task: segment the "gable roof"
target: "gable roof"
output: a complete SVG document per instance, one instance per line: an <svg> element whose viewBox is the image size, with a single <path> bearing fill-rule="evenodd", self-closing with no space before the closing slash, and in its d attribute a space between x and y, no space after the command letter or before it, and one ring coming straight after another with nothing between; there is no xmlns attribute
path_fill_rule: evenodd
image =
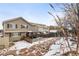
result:
<svg viewBox="0 0 79 59"><path fill-rule="evenodd" d="M36 25L47 26L43 24L34 23L31 22L32 25Z"/></svg>
<svg viewBox="0 0 79 59"><path fill-rule="evenodd" d="M18 18L9 19L5 21L3 21L3 24L7 22L18 20L22 20L21 19L27 23L31 25L33 25L27 21L22 17L16 17Z"/></svg>
<svg viewBox="0 0 79 59"><path fill-rule="evenodd" d="M47 26L45 24L41 24L29 22L22 17L16 17L18 18L9 19L5 21L3 21L3 26L4 24L4 23L17 20L22 20L27 23L31 25L32 26Z"/></svg>
<svg viewBox="0 0 79 59"><path fill-rule="evenodd" d="M30 23L34 26L35 26L39 27L37 26L46 27L48 26L44 24L32 23L32 22Z"/></svg>

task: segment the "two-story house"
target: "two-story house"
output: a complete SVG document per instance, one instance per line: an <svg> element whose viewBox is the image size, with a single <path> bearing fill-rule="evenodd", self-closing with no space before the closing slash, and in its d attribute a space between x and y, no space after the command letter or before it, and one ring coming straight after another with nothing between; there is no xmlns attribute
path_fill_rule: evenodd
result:
<svg viewBox="0 0 79 59"><path fill-rule="evenodd" d="M17 36L24 35L28 32L36 32L37 31L36 27L31 24L27 21L21 17L17 17L19 18L10 19L6 21L3 22L3 23L4 36Z"/></svg>
<svg viewBox="0 0 79 59"><path fill-rule="evenodd" d="M3 22L3 26L4 36L10 36L8 37L18 36L25 35L29 32L47 32L49 30L47 26L46 25L33 23L27 21L21 17L17 17L17 18L10 19Z"/></svg>

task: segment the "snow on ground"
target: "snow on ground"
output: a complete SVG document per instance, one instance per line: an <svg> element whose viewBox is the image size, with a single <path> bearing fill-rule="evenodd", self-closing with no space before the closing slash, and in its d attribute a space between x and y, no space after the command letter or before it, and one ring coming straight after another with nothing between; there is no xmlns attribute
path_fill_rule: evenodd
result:
<svg viewBox="0 0 79 59"><path fill-rule="evenodd" d="M49 51L47 53L46 52L44 56L57 56L57 55L61 55L63 52L66 52L69 51L69 49L67 45L67 43L66 40L64 40L65 38L62 37L62 38L53 38L52 36L51 38L35 38L39 40L32 43L29 43L25 41L18 41L18 42L15 42L15 45L12 46L12 47L8 48L8 50L16 50L16 54L19 55L21 49L24 49L25 48L25 51L26 51L26 47L28 49L28 52L30 47L34 47L34 45L37 45L37 46L35 46L36 47L38 48L38 46L39 46L39 48L43 46L38 45L40 44L43 45L42 43L44 43L47 42L47 44L46 45L44 44L45 46L47 46L49 40L50 43L51 39L53 39L53 41L55 41L55 43L52 43L52 45L50 46L50 48L48 49ZM75 48L76 46L75 44L74 45L72 45L72 42L70 40L69 43L70 43L71 47L74 47ZM5 53L5 51L7 51L7 49L5 49L3 50L2 53ZM35 50L31 51L34 52ZM36 48L33 48L37 50ZM12 56L12 55L9 55L9 56ZM42 39L40 40L40 39ZM43 49L41 48L41 49ZM4 51L4 50L6 50ZM57 40L56 40L57 39ZM38 50L39 50L39 49ZM24 53L24 52L23 53ZM31 53L31 52L30 52Z"/></svg>
<svg viewBox="0 0 79 59"><path fill-rule="evenodd" d="M62 40L58 40L54 43L56 44L52 44L49 49L49 51L43 56L49 56L60 55L60 41Z"/></svg>
<svg viewBox="0 0 79 59"><path fill-rule="evenodd" d="M44 42L52 39L52 38L40 38L42 39L32 43L31 46L38 44L40 44ZM55 39L53 39L53 40L54 40Z"/></svg>
<svg viewBox="0 0 79 59"><path fill-rule="evenodd" d="M56 41L55 44L52 44L49 49L49 51L43 56L53 56L56 55L54 56L60 55L68 51L69 51L69 50L66 40L63 40L66 38L61 37L63 38L58 38L60 39ZM76 44L72 45L72 43L73 42L69 41L70 46L74 49L72 50L75 50ZM70 37L69 36L69 38L70 38Z"/></svg>
<svg viewBox="0 0 79 59"><path fill-rule="evenodd" d="M37 49L37 48L43 49L45 47L47 48L48 46L50 46L51 43L53 43L53 40L52 40L53 38L41 38L41 40L40 40L40 37L38 41L32 43L29 43L25 41L18 41L18 42L14 42L14 45L6 49L4 49L2 51L0 51L0 55L12 55L13 54L13 55L19 55L20 54L20 52L22 49L25 49L25 51L28 50L28 51L31 51L29 50L31 48L32 49L34 47L34 49L39 50L39 49ZM23 52L24 54L25 52ZM38 47L36 48L36 47ZM15 51L13 52L13 51ZM39 53L37 52L37 53ZM56 39L56 38L55 38ZM45 45L45 46L44 45ZM43 46L44 46L44 47ZM31 52L30 52L31 53Z"/></svg>
<svg viewBox="0 0 79 59"><path fill-rule="evenodd" d="M53 38L41 38L42 39L44 40L41 40L31 43L25 41L21 41L15 42L13 46L8 49L10 50L19 50L25 48L29 48L34 45L43 43L44 42L48 40L51 40ZM39 39L40 39L40 38L39 38Z"/></svg>
<svg viewBox="0 0 79 59"><path fill-rule="evenodd" d="M9 56L14 56L12 55L6 55Z"/></svg>
<svg viewBox="0 0 79 59"><path fill-rule="evenodd" d="M51 56L56 54L57 52L57 54L60 53L59 48L60 50L60 46L58 45L54 45L52 44L50 48L49 47L49 51L43 56Z"/></svg>
<svg viewBox="0 0 79 59"><path fill-rule="evenodd" d="M19 50L24 48L28 48L31 47L31 43L29 43L25 41L19 41L14 43L16 44L8 49L11 50Z"/></svg>

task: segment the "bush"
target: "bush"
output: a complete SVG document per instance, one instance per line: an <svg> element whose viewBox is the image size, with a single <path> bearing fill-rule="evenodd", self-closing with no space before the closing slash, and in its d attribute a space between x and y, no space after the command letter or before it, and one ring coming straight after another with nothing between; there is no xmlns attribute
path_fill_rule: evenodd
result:
<svg viewBox="0 0 79 59"><path fill-rule="evenodd" d="M14 45L14 43L12 41L9 46L10 47Z"/></svg>
<svg viewBox="0 0 79 59"><path fill-rule="evenodd" d="M21 36L20 40L25 40L26 36L22 35L24 36Z"/></svg>
<svg viewBox="0 0 79 59"><path fill-rule="evenodd" d="M23 35L23 37L22 35L20 40L24 40L30 43L32 43L32 39L29 37Z"/></svg>

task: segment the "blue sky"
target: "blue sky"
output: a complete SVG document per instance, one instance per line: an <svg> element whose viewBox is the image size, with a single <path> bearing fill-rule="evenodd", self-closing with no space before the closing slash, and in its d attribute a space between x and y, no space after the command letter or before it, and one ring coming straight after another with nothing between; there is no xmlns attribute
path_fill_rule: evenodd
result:
<svg viewBox="0 0 79 59"><path fill-rule="evenodd" d="M62 17L64 15L60 12L54 11L52 11L50 6L48 5L50 4L44 3L34 3L36 4L32 3L31 4L29 3L25 3L27 4L21 3L15 3L17 4L13 3L14 4L11 3L7 4L9 3L3 4L4 3L1 4L0 2L0 29L2 29L2 22L8 19L19 17L22 17L28 21L35 22L35 23L39 23L49 25L56 25L55 21L54 21L53 17L48 14L48 11L51 11L54 15L56 13ZM59 7L59 4L53 4L58 11L61 10L57 7ZM60 7L61 7L61 6L60 5Z"/></svg>

